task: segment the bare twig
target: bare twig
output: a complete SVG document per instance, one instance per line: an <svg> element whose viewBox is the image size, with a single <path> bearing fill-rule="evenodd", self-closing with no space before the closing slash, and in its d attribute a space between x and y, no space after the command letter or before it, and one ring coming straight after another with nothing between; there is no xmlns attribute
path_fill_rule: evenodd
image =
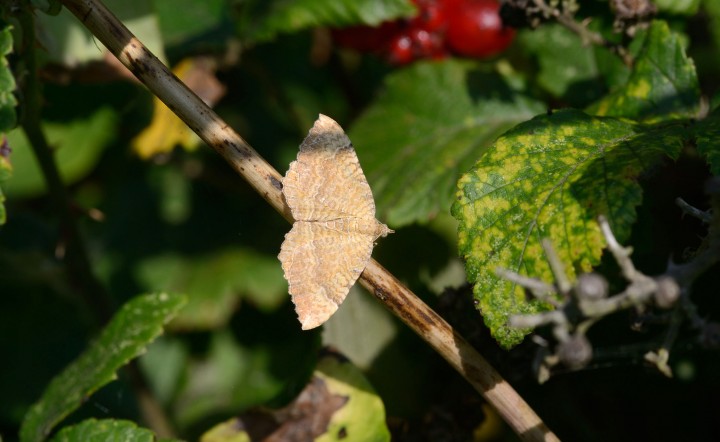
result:
<svg viewBox="0 0 720 442"><path fill-rule="evenodd" d="M579 278L574 289L575 297L567 296L573 289L562 263L548 240L543 240L543 247L557 285L563 287L561 293L565 294L565 302L558 310L530 315L513 315L508 322L512 327L533 328L547 324L552 325L552 331L558 343L555 354L546 352L538 372L538 380L542 382L547 379L553 366L562 363L574 369L580 368L590 361L592 354L592 346L585 336L590 327L607 314L633 306L641 306L654 300L657 304L665 303L664 307L672 307L677 300L679 289L675 281L668 277L651 278L636 270L630 258L633 249L622 247L617 241L605 217L599 216L598 222L608 248L615 258L629 284L623 292L606 298L606 282L601 276L588 274L583 278ZM665 374L671 373L667 363L667 355L676 335L672 328L666 337L665 345L656 352L651 352L646 355L646 360L655 363L660 371ZM517 281L524 286L538 286L540 281L529 278ZM657 295L662 289L667 296L663 299ZM574 318L569 317L572 311L578 312L582 315L577 319L577 313L573 314Z"/></svg>
<svg viewBox="0 0 720 442"><path fill-rule="evenodd" d="M700 210L689 204L683 199L678 197L675 201L676 205L685 213L699 219L705 223L710 223L712 220L712 213Z"/></svg>
<svg viewBox="0 0 720 442"><path fill-rule="evenodd" d="M575 284L575 297L566 301L558 310L530 315L518 315L510 317L509 324L514 327L532 328L551 323L556 340L561 343L571 337L584 336L588 329L601 318L613 312L632 307L642 310L651 303L662 309L672 309L668 328L660 348L645 353L645 360L654 364L661 373L671 377L672 372L668 364L669 356L684 321L688 320L691 326L700 331L701 341L708 326L707 321L699 316L695 305L689 298L691 286L695 279L720 260L720 218L716 214L720 213L720 180L714 177L706 187L714 210L701 212L678 198L677 202L685 211L709 223L709 232L698 254L690 261L679 266L670 262L665 273L655 277L650 277L637 270L630 258L633 249L621 246L615 237L606 218L602 215L598 219L600 229L606 241L608 249L615 259L628 283L624 291L610 297L605 297L607 287L599 284L598 276L582 275ZM548 285L534 278L525 277L505 271L498 271L500 275L525 287L534 289ZM562 266L552 262L558 259L549 245L544 245L556 282L565 277ZM540 379L546 379L549 374L548 370L563 357L545 352L542 367L544 371L539 372ZM581 290L583 278L588 285Z"/></svg>
<svg viewBox="0 0 720 442"><path fill-rule="evenodd" d="M534 328L548 324L559 324L563 325L567 323L567 318L563 312L559 310L555 310L553 311L536 314L516 315L510 316L508 323L511 327L520 328Z"/></svg>
<svg viewBox="0 0 720 442"><path fill-rule="evenodd" d="M159 98L211 147L222 156L274 208L288 220L292 220L290 212L282 197L281 175L276 171L234 131L170 72L99 0L62 0L63 4L127 67ZM557 440L556 436L550 431L529 406L477 351L432 310L376 261L372 260L361 276L361 283L438 352L486 398L523 440Z"/></svg>
<svg viewBox="0 0 720 442"><path fill-rule="evenodd" d="M626 248L621 246L616 239L611 229L608 221L606 217L602 215L598 217L598 222L602 233L606 241L608 249L612 254L620 267L623 274L628 281L634 281L640 277L630 257L632 252L632 248Z"/></svg>
<svg viewBox="0 0 720 442"><path fill-rule="evenodd" d="M547 302L556 307L560 307L561 305L552 295L559 291L554 286L539 280L535 278L531 278L503 268L498 268L494 271L498 276L526 288L526 289L530 290L534 297L540 300Z"/></svg>
<svg viewBox="0 0 720 442"><path fill-rule="evenodd" d="M661 373L668 377L672 377L672 371L668 364L669 358L669 352L667 348L661 347L657 352L651 351L645 354L644 357L645 360L656 366Z"/></svg>
<svg viewBox="0 0 720 442"><path fill-rule="evenodd" d="M541 241L547 260L560 293L567 299L572 288L572 284L566 273L564 264L562 262L549 239L546 238Z"/></svg>

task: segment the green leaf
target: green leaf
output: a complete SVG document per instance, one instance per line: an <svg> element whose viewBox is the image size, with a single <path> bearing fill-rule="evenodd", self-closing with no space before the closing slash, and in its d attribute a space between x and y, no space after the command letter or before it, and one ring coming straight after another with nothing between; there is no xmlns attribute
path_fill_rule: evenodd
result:
<svg viewBox="0 0 720 442"><path fill-rule="evenodd" d="M323 345L343 349L343 353L362 369L369 369L387 348L397 337L400 327L393 317L382 305L362 291L358 286L353 286L343 303L343 308L339 309L323 326ZM368 323L373 323L373 327L367 327Z"/></svg>
<svg viewBox="0 0 720 442"><path fill-rule="evenodd" d="M51 442L99 442L112 441L135 442L153 442L156 440L153 432L147 429L140 428L133 422L125 420L121 420L105 419L101 420L93 419L88 419L77 424L63 428L51 440Z"/></svg>
<svg viewBox="0 0 720 442"><path fill-rule="evenodd" d="M43 129L50 145L56 148L55 154L56 162L65 183L70 184L79 180L91 172L97 163L106 145L113 139L116 125L116 114L112 109L102 108L86 119L78 119L71 122L59 123L43 123ZM11 147L14 174L5 187L8 196L16 198L38 196L46 191L45 181L32 149L24 133L19 127L8 133L8 143Z"/></svg>
<svg viewBox="0 0 720 442"><path fill-rule="evenodd" d="M269 315L259 314L243 308L236 318L237 324L241 324L234 333L226 329L212 333L206 356L195 354L188 364L182 385L174 399L174 415L179 425L187 427L195 425L211 416L226 415L257 405L273 406L272 400L288 400L297 395L298 391L307 381L316 365L320 342L318 332L304 333L298 328L296 316L288 309L280 314L276 312Z"/></svg>
<svg viewBox="0 0 720 442"><path fill-rule="evenodd" d="M449 210L453 197L454 185L460 172L468 169L477 159L494 138L508 128L544 110L542 104L523 95L521 84L509 75L498 74L491 66L453 60L418 63L406 69L401 69L387 77L384 94L379 97L355 123L349 133L374 193L379 218L395 228L415 222L426 222L440 212Z"/></svg>
<svg viewBox="0 0 720 442"><path fill-rule="evenodd" d="M170 404L181 382L184 371L188 364L189 352L181 340L178 338L162 336L148 346L147 352L139 358L138 362L156 398L164 405Z"/></svg>
<svg viewBox="0 0 720 442"><path fill-rule="evenodd" d="M219 47L234 31L230 18L229 3L225 0L208 0L201 2L194 0L155 0L153 4L156 10L163 39L166 46L182 46L186 50L188 45L202 44L206 49L209 42L216 43Z"/></svg>
<svg viewBox="0 0 720 442"><path fill-rule="evenodd" d="M345 440L382 441L390 441L390 434L386 425L384 404L360 370L351 363L334 355L329 355L321 359L314 375L323 380L329 393L347 398L347 402L338 410L333 415L328 425L326 433L314 440L317 442L332 442Z"/></svg>
<svg viewBox="0 0 720 442"><path fill-rule="evenodd" d="M209 430L204 433L201 438L202 442L252 442L252 439L246 430L239 418L233 416L233 418L215 425Z"/></svg>
<svg viewBox="0 0 720 442"><path fill-rule="evenodd" d="M57 15L53 16L42 14L36 15L36 23L39 30L37 34L44 57L49 61L72 67L92 61L101 61L108 52L68 9L64 8ZM153 3L143 0L109 0L104 3L107 8L127 26L130 31L161 60L165 61L164 47L157 19L154 12Z"/></svg>
<svg viewBox="0 0 720 442"><path fill-rule="evenodd" d="M700 0L654 0L653 2L658 9L659 12L664 13L682 15L688 15L688 16L696 14L700 5ZM712 3L712 0L711 1L705 3Z"/></svg>
<svg viewBox="0 0 720 442"><path fill-rule="evenodd" d="M263 41L271 39L281 33L288 33L319 26L341 27L351 25L364 24L375 26L384 21L412 15L416 10L409 0L281 0L257 0L242 2L242 18L240 26L241 33L247 38L257 41Z"/></svg>
<svg viewBox="0 0 720 442"><path fill-rule="evenodd" d="M0 134L0 225L3 225L6 221L6 212L4 204L5 198L2 187L2 183L10 177L12 173L12 166L7 156L4 155L3 151L5 148L5 143L6 141L4 136Z"/></svg>
<svg viewBox="0 0 720 442"><path fill-rule="evenodd" d="M266 429L265 440L298 440L297 434L303 434L299 439L319 442L348 441L390 441L390 434L386 425L384 404L360 370L341 355L331 352L322 357L316 367L311 380L291 403L279 410L257 410L228 420L216 425L202 435L201 440L205 442L243 442L251 440L246 430L256 426L258 422L273 422Z"/></svg>
<svg viewBox="0 0 720 442"><path fill-rule="evenodd" d="M12 50L13 41L10 26L6 26L0 30L0 185L10 177L12 173L12 165L9 158L10 154L9 144L6 138L5 133L16 126L16 115L15 108L17 104L14 94L16 86L13 74L8 65L7 56ZM6 212L4 204L5 198L2 187L0 187L0 226L6 222Z"/></svg>
<svg viewBox="0 0 720 442"><path fill-rule="evenodd" d="M510 328L506 323L510 314L538 312L549 307L537 301L527 301L523 288L494 275L498 267L552 282L552 276L543 255L541 239L549 238L567 268L570 277L574 277L575 270L587 271L599 262L604 242L595 220L600 213L606 216L620 242L627 238L636 216L635 208L641 201L641 189L637 177L664 156L677 157L685 137L681 125L645 126L619 119L592 117L578 111L568 110L537 117L514 128L501 136L475 166L459 180L457 198L451 213L460 221L458 232L459 251L466 261L466 270L485 322L498 342L505 347L512 347L522 340L527 331Z"/></svg>
<svg viewBox="0 0 720 442"><path fill-rule="evenodd" d="M700 96L698 80L693 61L686 56L681 37L670 30L666 22L654 21L649 29L643 46L637 58L632 72L626 85L610 94L590 107L588 112L601 116L610 116L623 117L648 122L665 121L680 118L693 118L699 110Z"/></svg>
<svg viewBox="0 0 720 442"><path fill-rule="evenodd" d="M692 129L696 137L697 148L701 155L705 157L709 165L713 175L720 175L720 109L716 109L705 119L700 122Z"/></svg>
<svg viewBox="0 0 720 442"><path fill-rule="evenodd" d="M59 14L62 8L62 3L58 0L30 0L34 8L38 9L44 13L53 16Z"/></svg>
<svg viewBox="0 0 720 442"><path fill-rule="evenodd" d="M575 106L580 106L598 98L603 91L596 51L583 44L581 38L560 24L548 24L537 29L522 31L518 36L524 48L538 56L539 72L535 79L538 84L555 96L563 98Z"/></svg>
<svg viewBox="0 0 720 442"><path fill-rule="evenodd" d="M163 255L147 259L139 264L137 270L138 279L142 282L144 290L160 290L185 293L188 297L188 304L178 315L169 326L174 329L195 330L206 330L218 328L226 324L242 298L265 310L275 309L287 299L287 285L276 257L263 255L244 249L228 249L207 256L185 257L177 255Z"/></svg>
<svg viewBox="0 0 720 442"><path fill-rule="evenodd" d="M15 109L17 102L14 93L16 86L15 80L12 72L8 64L7 56L12 52L13 44L13 40L10 26L6 26L0 30L0 135L5 133L15 127L16 123L16 114Z"/></svg>
<svg viewBox="0 0 720 442"><path fill-rule="evenodd" d="M707 30L711 34L713 43L715 48L720 47L720 2L713 0L705 0L703 3L703 8L706 19L708 21Z"/></svg>
<svg viewBox="0 0 720 442"><path fill-rule="evenodd" d="M184 297L163 293L141 296L129 301L118 311L93 344L61 373L50 382L43 395L31 408L25 417L20 430L20 442L32 442L44 440L50 433L55 425L75 410L93 393L116 378L116 371L143 352L146 346L162 333L162 326L171 319L185 302Z"/></svg>

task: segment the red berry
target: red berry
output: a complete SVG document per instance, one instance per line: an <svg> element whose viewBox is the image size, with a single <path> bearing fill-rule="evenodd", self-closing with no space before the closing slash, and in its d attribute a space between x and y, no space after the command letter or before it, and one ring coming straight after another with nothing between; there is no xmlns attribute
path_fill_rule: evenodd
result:
<svg viewBox="0 0 720 442"><path fill-rule="evenodd" d="M332 30L336 44L362 52L374 52L379 53L390 63L396 65L405 65L415 60L424 58L439 59L447 56L443 36L446 25L445 9L444 2L449 0L412 0L418 9L417 15L411 19L403 19L382 23L379 27L357 26Z"/></svg>
<svg viewBox="0 0 720 442"><path fill-rule="evenodd" d="M362 26L353 26L345 28L332 30L332 35L336 43L341 46L355 50L359 52L373 52L381 50L393 37L399 30L401 25L396 21L384 22L378 27Z"/></svg>
<svg viewBox="0 0 720 442"><path fill-rule="evenodd" d="M413 0L413 2L418 8L418 15L410 20L409 25L412 28L423 29L429 32L440 32L444 30L446 26L446 21L445 10L442 4L435 0Z"/></svg>
<svg viewBox="0 0 720 442"><path fill-rule="evenodd" d="M411 28L399 34L389 43L386 54L386 60L390 63L396 65L403 65L419 59L440 59L445 57L446 53L441 36L435 33L431 33L423 29L415 29Z"/></svg>
<svg viewBox="0 0 720 442"><path fill-rule="evenodd" d="M387 53L387 61L392 64L397 65L404 65L414 61L415 57L413 53L413 42L409 35L403 33L394 37L388 44Z"/></svg>
<svg viewBox="0 0 720 442"><path fill-rule="evenodd" d="M446 38L448 47L458 54L473 57L488 57L503 51L513 40L515 32L512 28L504 27L499 14L500 5L497 0L446 0L447 27Z"/></svg>
<svg viewBox="0 0 720 442"><path fill-rule="evenodd" d="M411 40L413 53L416 59L423 58L432 58L439 54L444 54L443 40L439 34L429 32L423 29L410 29L407 33Z"/></svg>

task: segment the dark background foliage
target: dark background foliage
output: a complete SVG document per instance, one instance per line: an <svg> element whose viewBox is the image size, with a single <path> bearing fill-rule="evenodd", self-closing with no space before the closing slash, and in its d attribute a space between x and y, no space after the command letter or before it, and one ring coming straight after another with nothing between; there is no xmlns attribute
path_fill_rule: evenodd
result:
<svg viewBox="0 0 720 442"><path fill-rule="evenodd" d="M397 232L380 242L372 255L448 320L505 376L562 440L718 440L720 382L717 343L703 346L690 326L682 328L670 358L675 377L667 379L642 361L643 354L663 339L666 322L631 331L634 315L624 311L606 318L589 332L596 359L582 371L557 374L539 386L532 369L538 345L530 339L508 351L494 341L478 315L457 248L457 222L449 215L457 183L501 133L551 108L586 108L609 97L631 75L616 56L596 45L584 46L580 38L555 22L520 31L513 46L491 60L446 59L393 68L380 58L333 47L326 28L361 23L373 24L413 13L409 2L339 2L335 11L319 0L297 2L158 0L150 2L107 2L109 7L172 66L189 59L205 84L215 75L225 92L213 108L279 171L284 172L319 112L333 117L350 135L377 200L378 217ZM81 24L65 10L59 17L37 13L38 46L31 49L41 58L42 122L73 204L73 215L104 293L91 293L114 311L139 294L165 290L188 295L188 304L139 360L138 369L180 436L192 441L223 419L261 407L284 407L303 389L316 365L321 345L331 345L361 369L384 403L393 440L455 441L515 438L476 392L421 340L360 289L353 289L340 311L324 328L303 333L297 323L276 256L288 225L208 147L178 148L143 159L132 142L147 126L171 123L153 119L153 96L103 55L98 42L69 37ZM0 231L0 436L15 441L24 416L55 376L87 347L107 318L79 292L85 289L62 259L67 236L27 140L16 130L8 134L13 175L2 183L7 221ZM707 161L690 145L676 159L662 159L636 178L644 196L627 240L638 268L649 274L663 273L669 257L682 262L700 243L707 230L698 220L683 215L673 202L679 196L700 209L709 207L702 187L711 174ZM680 7L658 0L659 17L683 40L695 65L703 99L713 104L719 85L720 10L712 0ZM93 395L66 422L78 422L87 417L131 419L143 426L132 376L120 371L119 379ZM693 300L704 317L716 318L719 306L714 268L695 283ZM612 39L612 15L606 1L582 2L577 19L592 18L591 28ZM604 255L596 269L607 276L616 292L622 285L615 263ZM193 146L189 134L165 127L164 135ZM3 9L17 46L22 25ZM22 71L22 51L7 56L15 72ZM197 68L200 57L211 60L212 69ZM19 95L20 117L26 108Z"/></svg>

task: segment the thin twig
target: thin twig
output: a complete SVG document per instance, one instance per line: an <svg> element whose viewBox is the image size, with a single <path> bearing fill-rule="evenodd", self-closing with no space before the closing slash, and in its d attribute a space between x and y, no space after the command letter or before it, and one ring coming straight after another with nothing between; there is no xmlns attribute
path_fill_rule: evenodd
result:
<svg viewBox="0 0 720 442"><path fill-rule="evenodd" d="M558 309L562 304L551 296L559 291L552 285L535 278L528 277L512 271L502 268L497 268L495 272L497 276L521 286L531 291L531 292L536 299L549 303Z"/></svg>
<svg viewBox="0 0 720 442"><path fill-rule="evenodd" d="M720 261L720 241L709 241L709 246L687 263L681 264L669 264L666 274L676 279L679 285L683 287L690 286L695 279Z"/></svg>
<svg viewBox="0 0 720 442"><path fill-rule="evenodd" d="M510 317L509 324L514 327L533 328L552 323L555 336L560 343L569 336L572 328L576 334L584 335L591 326L601 318L613 312L634 306L639 309L650 303L654 303L658 308L673 309L669 326L664 340L660 348L646 353L644 357L646 361L654 364L658 370L667 376L672 376L672 371L668 364L670 353L685 318L689 319L693 327L701 329L707 324L697 313L696 307L689 299L690 286L696 277L720 260L720 237L715 226L718 221L714 217L710 219L710 232L702 252L691 261L679 266L670 262L666 273L652 278L637 270L630 258L632 249L619 244L611 229L608 220L603 216L599 216L598 223L606 241L608 249L614 257L628 283L625 290L608 298L600 297L579 296L574 307L569 304L557 310L530 315L515 315ZM526 288L542 286L543 282L532 278L515 278L510 271L513 280ZM567 311L580 310L582 321L576 325L567 315ZM565 271L557 264L550 264L557 283L558 277ZM710 191L714 214L720 211L720 207L716 211L714 205L720 206L720 199ZM543 360L543 367L549 369L553 364L551 359L557 355L548 355ZM551 246L544 245L549 260L556 258ZM550 375L546 369L538 372L541 380Z"/></svg>
<svg viewBox="0 0 720 442"><path fill-rule="evenodd" d="M291 214L282 197L281 175L276 171L234 131L170 72L101 2L94 0L62 0L63 4L129 69L159 98L210 146L215 150L265 198L267 202L287 219L291 221ZM503 418L523 440L558 440L529 406L477 351L442 319L378 263L372 260L361 276L361 283L440 354L492 404Z"/></svg>
<svg viewBox="0 0 720 442"><path fill-rule="evenodd" d="M644 359L649 362L656 366L661 373L667 377L672 377L672 371L668 364L669 358L669 352L667 348L661 347L657 352L653 351L648 352L644 355Z"/></svg>
<svg viewBox="0 0 720 442"><path fill-rule="evenodd" d="M637 279L639 274L630 258L632 252L632 248L628 248L621 246L615 237L611 229L608 221L606 217L602 215L598 217L598 222L602 233L606 241L608 249L613 255L619 266L623 274L628 281L633 281Z"/></svg>
<svg viewBox="0 0 720 442"><path fill-rule="evenodd" d="M567 324L567 318L563 312L559 310L550 311L534 314L513 315L508 318L508 325L515 328L536 328L543 325L550 324Z"/></svg>
<svg viewBox="0 0 720 442"><path fill-rule="evenodd" d="M703 211L693 206L688 203L682 198L678 197L675 201L676 205L685 213L694 217L708 224L712 221L712 214L709 212Z"/></svg>
<svg viewBox="0 0 720 442"><path fill-rule="evenodd" d="M550 267L557 286L561 294L566 298L567 298L572 288L572 284L566 273L564 264L558 255L549 239L544 238L541 242L548 263Z"/></svg>

